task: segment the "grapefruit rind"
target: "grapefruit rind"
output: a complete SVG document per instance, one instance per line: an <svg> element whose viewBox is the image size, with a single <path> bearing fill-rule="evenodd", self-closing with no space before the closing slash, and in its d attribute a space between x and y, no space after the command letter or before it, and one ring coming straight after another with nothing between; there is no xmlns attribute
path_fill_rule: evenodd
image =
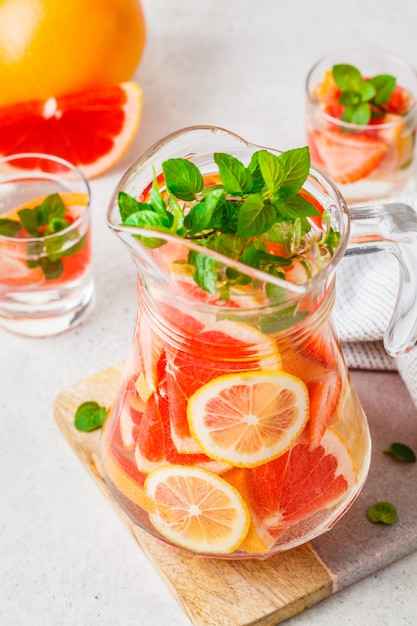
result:
<svg viewBox="0 0 417 626"><path fill-rule="evenodd" d="M296 440L304 429L309 418L309 398L306 386L301 380L285 372L267 371L259 371L225 375L215 378L200 388L188 399L187 416L191 434L205 454L209 457L236 467L255 467L280 456L286 452Z"/></svg>
<svg viewBox="0 0 417 626"><path fill-rule="evenodd" d="M145 491L150 500L156 502L157 512L149 514L150 520L160 534L174 544L195 552L208 554L229 553L237 549L244 539L249 529L250 518L246 503L237 490L221 478L202 468L171 465L156 470L147 477L144 485Z"/></svg>

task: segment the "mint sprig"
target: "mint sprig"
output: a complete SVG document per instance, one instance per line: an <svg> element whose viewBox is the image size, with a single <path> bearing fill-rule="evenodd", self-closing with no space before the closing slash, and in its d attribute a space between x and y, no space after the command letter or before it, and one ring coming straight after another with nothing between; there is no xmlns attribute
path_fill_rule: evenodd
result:
<svg viewBox="0 0 417 626"><path fill-rule="evenodd" d="M327 215L323 215L324 231L312 233L310 218L320 215L320 211L300 193L310 171L310 156L308 148L304 147L277 154L264 150L256 151L247 166L235 157L225 153L214 153L213 158L217 166L219 181L205 184L204 177L196 165L187 159L178 158L165 160L162 165L165 187L159 188L155 172L149 202L140 202L123 192L119 192L118 201L122 224L160 232L161 238L134 234L148 247L156 247L164 243L162 233L170 233L194 241L202 247L215 251L227 257L275 276L284 277L282 270L296 259L303 259L310 251L322 258L332 256L341 236L331 228ZM207 255L193 251L188 255L188 263L193 269L194 280L203 290L213 293L220 289L226 297L233 285L247 284L251 279L245 274L229 268L225 272L221 263ZM284 245L288 254L284 256L271 254L268 245L277 242ZM277 297L282 298L282 292L276 289Z"/></svg>
<svg viewBox="0 0 417 626"><path fill-rule="evenodd" d="M332 67L333 77L337 86L341 91L339 98L339 103L344 107L341 119L347 122L359 125L366 125L373 119L381 117L386 111L385 105L389 102L396 85L396 80L394 76L382 74L369 78L364 78L359 70L354 66L347 64L337 64Z"/></svg>
<svg viewBox="0 0 417 626"><path fill-rule="evenodd" d="M29 268L40 267L47 280L59 278L64 270L63 257L68 257L78 253L84 246L86 242L86 236L80 238L76 229L62 235L57 234L66 229L71 223L66 216L66 208L61 196L56 192L45 197L41 204L33 208L24 208L18 211L19 220L12 220L8 218L0 218L0 235L19 238L29 237L38 238L38 242L28 244L28 259L27 264ZM74 240L74 245L67 244Z"/></svg>

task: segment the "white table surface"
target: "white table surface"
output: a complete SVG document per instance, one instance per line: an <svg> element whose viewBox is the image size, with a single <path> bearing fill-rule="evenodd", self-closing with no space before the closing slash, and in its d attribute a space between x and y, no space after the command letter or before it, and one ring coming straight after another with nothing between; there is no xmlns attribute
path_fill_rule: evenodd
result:
<svg viewBox="0 0 417 626"><path fill-rule="evenodd" d="M61 390L127 357L136 314L135 269L121 242L108 229L104 221L108 201L121 175L140 153L168 133L193 124L214 124L234 131L255 143L283 149L304 145L304 79L314 59L335 48L352 45L371 45L399 54L417 66L417 3L413 0L351 0L345 3L330 0L142 0L148 23L147 49L135 77L145 91L142 123L132 149L110 173L92 181L94 249L97 302L92 314L79 328L55 338L32 340L0 331L0 624L6 626L190 626L190 622L58 430L53 413L53 401ZM417 552L288 620L291 626L378 626L417 625Z"/></svg>

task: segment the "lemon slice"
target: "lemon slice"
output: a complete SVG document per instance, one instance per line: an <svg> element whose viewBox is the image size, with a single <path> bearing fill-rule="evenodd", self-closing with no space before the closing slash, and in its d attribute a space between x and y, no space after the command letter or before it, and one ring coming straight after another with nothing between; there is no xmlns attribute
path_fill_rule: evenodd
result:
<svg viewBox="0 0 417 626"><path fill-rule="evenodd" d="M309 401L307 388L303 381L287 373L272 371L256 371L226 375L215 378L197 390L188 400L187 415L190 431L204 453L211 458L239 467L255 467L280 456L287 451L303 430L309 417Z"/></svg>
<svg viewBox="0 0 417 626"><path fill-rule="evenodd" d="M149 516L152 523L158 532L172 543L197 553L214 554L233 552L243 541L249 529L250 518L247 506L237 490L217 475L201 468L178 465L163 466L151 472L146 479L144 486L147 496L156 503L157 511Z"/></svg>

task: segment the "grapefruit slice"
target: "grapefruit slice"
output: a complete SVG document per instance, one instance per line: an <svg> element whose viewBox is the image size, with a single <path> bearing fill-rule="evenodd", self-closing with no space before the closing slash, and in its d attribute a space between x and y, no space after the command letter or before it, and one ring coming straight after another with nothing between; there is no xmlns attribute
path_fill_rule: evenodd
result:
<svg viewBox="0 0 417 626"><path fill-rule="evenodd" d="M357 482L356 469L350 452L345 442L337 432L329 428L322 438L319 446L312 450L308 441L302 438L284 455L261 466L247 471L246 478L247 482L246 489L249 495L247 503L261 535L266 529L272 537L277 538L292 526L322 510L326 511L339 503L341 499Z"/></svg>
<svg viewBox="0 0 417 626"><path fill-rule="evenodd" d="M203 451L210 457L237 467L254 467L284 454L298 437L304 428L309 417L309 404L307 388L301 380L283 372L259 371L224 375L214 379L196 391L188 400L187 415L191 433Z"/></svg>
<svg viewBox="0 0 417 626"><path fill-rule="evenodd" d="M366 177L377 167L387 151L387 144L382 140L362 133L356 134L341 132L335 129L324 129L313 134L316 147L325 168L330 176L335 182L345 184L353 183Z"/></svg>
<svg viewBox="0 0 417 626"><path fill-rule="evenodd" d="M309 430L310 444L311 448L316 447L320 442L326 430L333 422L337 418L336 411L340 399L342 388L342 382L340 374L335 370L331 370L322 376L311 380L306 383L309 392L310 400L310 413Z"/></svg>
<svg viewBox="0 0 417 626"><path fill-rule="evenodd" d="M213 460L206 455L197 447L196 453L185 453L178 451L171 436L170 420L168 410L168 403L165 397L156 394L149 397L144 415L136 432L136 443L134 451L135 462L139 472L146 474L159 467L169 464L193 465L205 468L216 474L220 474L229 469L229 465Z"/></svg>
<svg viewBox="0 0 417 626"><path fill-rule="evenodd" d="M220 374L232 371L250 370L280 370L281 360L275 341L254 327L244 323L227 320L221 320L211 326L207 326L189 340L183 350L167 351L166 392L169 404L169 414L172 438L178 450L184 453L196 453L202 451L191 435L187 418L187 405L189 397L205 384Z"/></svg>
<svg viewBox="0 0 417 626"><path fill-rule="evenodd" d="M139 125L142 109L142 90L135 82L126 82L118 85L57 98L50 98L46 101L34 101L18 103L0 108L0 155L5 156L18 153L35 152L53 154L67 160L75 165L89 178L97 176L110 168L121 158L133 141Z"/></svg>
<svg viewBox="0 0 417 626"><path fill-rule="evenodd" d="M248 532L250 519L246 504L237 490L221 478L205 469L175 465L162 467L153 471L145 481L145 492L149 499L156 502L157 513L150 513L150 520L159 533L173 543L195 552L213 554L233 552L241 543Z"/></svg>
<svg viewBox="0 0 417 626"><path fill-rule="evenodd" d="M103 463L103 469L109 478L119 491L120 491L130 500L138 506L148 512L153 512L157 510L156 504L146 493L144 487L134 480L113 460L111 454L107 454L104 458Z"/></svg>

